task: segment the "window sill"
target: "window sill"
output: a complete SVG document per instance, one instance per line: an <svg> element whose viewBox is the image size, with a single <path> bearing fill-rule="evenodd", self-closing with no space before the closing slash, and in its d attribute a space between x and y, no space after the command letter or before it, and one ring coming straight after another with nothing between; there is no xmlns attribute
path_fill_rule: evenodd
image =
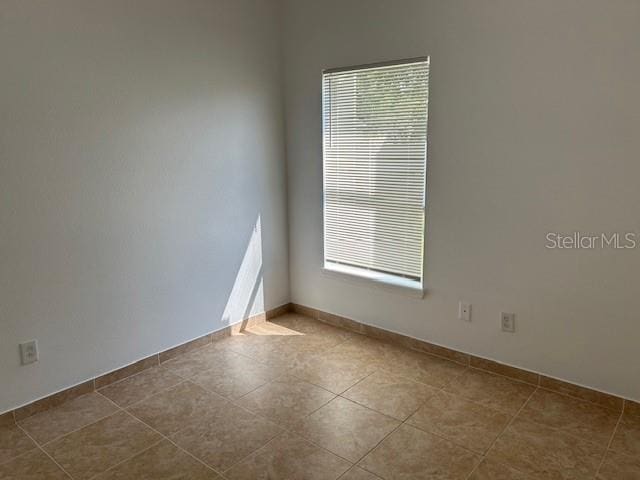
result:
<svg viewBox="0 0 640 480"><path fill-rule="evenodd" d="M387 290L403 294L418 298L423 298L425 293L423 286L420 282L392 275L349 266L331 263L326 263L322 269L323 273L362 284L371 285L383 288Z"/></svg>

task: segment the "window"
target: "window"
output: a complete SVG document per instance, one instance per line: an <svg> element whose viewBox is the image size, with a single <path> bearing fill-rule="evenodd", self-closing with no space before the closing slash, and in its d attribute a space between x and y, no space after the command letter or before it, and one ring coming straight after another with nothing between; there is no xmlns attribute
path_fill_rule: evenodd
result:
<svg viewBox="0 0 640 480"><path fill-rule="evenodd" d="M374 280L422 290L425 216L426 155L429 58L421 59L359 67L326 70L323 75L324 229L324 269L365 277Z"/></svg>

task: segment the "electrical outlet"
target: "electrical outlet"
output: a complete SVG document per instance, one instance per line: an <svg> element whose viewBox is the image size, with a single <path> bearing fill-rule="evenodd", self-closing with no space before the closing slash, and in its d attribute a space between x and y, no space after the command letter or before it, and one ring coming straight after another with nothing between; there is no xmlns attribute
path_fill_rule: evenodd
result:
<svg viewBox="0 0 640 480"><path fill-rule="evenodd" d="M19 344L20 350L21 364L25 365L37 362L39 358L37 340L33 340Z"/></svg>
<svg viewBox="0 0 640 480"><path fill-rule="evenodd" d="M515 313L509 313L501 312L501 327L502 331L511 333L515 333Z"/></svg>
<svg viewBox="0 0 640 480"><path fill-rule="evenodd" d="M463 302L459 302L459 309L458 318L459 320L463 320L469 322L471 321L471 304Z"/></svg>

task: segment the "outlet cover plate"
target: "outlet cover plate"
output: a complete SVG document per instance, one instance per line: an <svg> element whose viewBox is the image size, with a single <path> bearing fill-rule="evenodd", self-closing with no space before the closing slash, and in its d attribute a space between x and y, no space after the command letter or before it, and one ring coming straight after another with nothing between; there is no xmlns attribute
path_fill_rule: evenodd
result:
<svg viewBox="0 0 640 480"><path fill-rule="evenodd" d="M501 330L505 332L511 333L515 333L515 314L513 313L501 312Z"/></svg>
<svg viewBox="0 0 640 480"><path fill-rule="evenodd" d="M26 365L37 362L39 358L38 351L38 347L37 340L32 340L27 342L22 343L19 345L20 349L21 364Z"/></svg>

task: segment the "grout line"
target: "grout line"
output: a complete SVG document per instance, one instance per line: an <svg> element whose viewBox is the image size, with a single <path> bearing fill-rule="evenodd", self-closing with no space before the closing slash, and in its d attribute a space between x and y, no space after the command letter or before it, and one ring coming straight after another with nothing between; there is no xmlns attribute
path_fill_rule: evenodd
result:
<svg viewBox="0 0 640 480"><path fill-rule="evenodd" d="M507 424L502 430L496 437L492 443L486 450L484 456L485 456L489 453L491 449L493 449L498 440L513 423L515 420L521 413L529 403L537 391L539 387L536 387L531 393L526 400L517 411L511 418Z"/></svg>
<svg viewBox="0 0 640 480"><path fill-rule="evenodd" d="M624 413L624 408L619 416L610 438L605 449L600 463L595 473L594 478L595 479L597 478L609 452L615 436L622 420Z"/></svg>
<svg viewBox="0 0 640 480"><path fill-rule="evenodd" d="M352 462L303 437L288 426L284 426L277 423L272 419L252 411L241 405L236 403L232 400L221 396L228 403L233 405L253 415L269 422L277 426L281 431L262 446L243 457L228 467L224 472L226 472L249 457L265 447L274 440L286 433L290 433L299 437L319 448L346 461L351 464ZM224 478L226 478L222 471L212 467L196 457L188 451L178 445L170 438L160 432L142 420L134 416L130 413L120 407L116 404L119 409L145 425L171 443L180 450L186 453L197 461ZM188 428L188 425L173 434L174 435ZM135 455L137 455L149 449L148 448L140 452ZM210 391L205 389L208 393L215 393ZM109 399L112 403L116 403ZM331 400L323 405L323 406L331 401ZM128 460L134 457L129 457Z"/></svg>
<svg viewBox="0 0 640 480"><path fill-rule="evenodd" d="M354 401L342 396L346 391L375 373L381 371L385 372L397 377L402 378L420 384L425 385L435 390L434 395L441 393L446 393L445 388L452 382L466 373L469 367L461 366L463 367L457 375L453 375L451 379L442 386L438 387L420 382L414 380L392 372L389 372L383 368L379 367L339 394L336 394L319 385L317 385L303 378L301 378L290 372L290 370L283 374L288 374L300 379L300 380L320 388L336 396L321 406L306 415L300 419L301 421L307 418L332 401L339 397L349 401ZM357 466L359 462L373 451L382 442L404 424L424 432L425 431L408 423L407 422L414 413L421 408L426 401L421 403L411 415L410 415L403 421L356 402L355 403L378 414L385 416L396 421L400 422L395 428L381 439L375 446L370 449L360 458L354 463L350 460L343 457L329 450L309 439L300 435L298 432L287 427L282 427L286 431L302 438L313 445L356 466ZM482 457L484 456L477 452L460 445L439 434L431 432L425 432L443 440L467 451L476 456ZM367 337L368 339L397 347L407 351L416 351L402 345L398 345L375 338ZM354 338L349 338L333 346L327 350L331 350L341 345L351 342ZM247 409L245 409L251 413L267 420L274 421L256 412ZM425 352L417 351L419 353L440 359L442 358ZM333 328L341 328L332 325ZM443 359L447 361L452 361L448 359ZM252 359L257 361L257 359Z"/></svg>
<svg viewBox="0 0 640 480"><path fill-rule="evenodd" d="M182 380L175 384L159 391L151 394L141 399L134 402L123 407L119 405L111 399L99 391L95 392L108 400L122 410L127 410L138 405L139 404L153 397L166 392L179 386L189 381L190 380L179 376Z"/></svg>
<svg viewBox="0 0 640 480"><path fill-rule="evenodd" d="M34 442L33 448L32 448L27 451L20 453L20 454L2 461L0 462L0 466L2 466L16 460L29 454L34 452L35 451L40 449L39 445L37 445L34 441L33 444Z"/></svg>
<svg viewBox="0 0 640 480"><path fill-rule="evenodd" d="M557 426L554 426L543 423L531 418L525 418L524 421L543 427L568 436L579 441L583 441L593 446L599 447L602 445L595 441L590 438L581 437L574 433ZM538 387L532 394L532 397L538 390L542 390L549 391L542 387ZM608 412L615 413L610 409L609 409L599 406ZM581 399L577 399L574 397L568 396L574 400L582 401ZM525 408L526 404L524 404L521 410ZM555 393L559 393L554 391L549 392ZM622 413L618 414L618 415L622 416ZM521 412L519 410L518 414ZM595 404L591 404L592 406Z"/></svg>
<svg viewBox="0 0 640 480"><path fill-rule="evenodd" d="M473 474L477 469L482 462L482 460L486 459L491 450L495 447L495 445L501 436L502 436L524 409L538 389L540 387L535 387L527 399L521 406L518 410L511 418L502 430L495 438L489 447L485 451L482 455L482 459L474 468L469 474L466 478L466 480L470 479Z"/></svg>
<svg viewBox="0 0 640 480"><path fill-rule="evenodd" d="M95 393L99 394L109 400L120 408L125 410L159 394L163 393L176 387L184 383L189 380L178 375L166 369L171 373L175 375L179 380L175 383L145 396L141 399L125 405L120 405L115 402L101 391L102 389L96 391Z"/></svg>
<svg viewBox="0 0 640 480"><path fill-rule="evenodd" d="M348 473L355 470L357 471L358 469L363 471L369 474L375 478L373 479L384 480L380 476L371 472L356 464L355 464L351 467L336 479L337 480L345 479Z"/></svg>
<svg viewBox="0 0 640 480"><path fill-rule="evenodd" d="M255 323L255 325L271 322L278 318L289 314L296 315L310 319L339 330L351 333L359 337L363 337L402 347L402 348L439 358L478 370L509 379L536 386L583 401L589 402L601 407L616 411L617 409L608 407L596 402L561 392L541 386L543 374L504 364L508 367L537 375L537 383L533 384L505 375L470 365L470 360L474 355L429 342L425 340L416 339L428 345L434 345L458 353L468 355L469 362L461 363L445 356L404 345L400 342L391 341L377 338L361 331L351 329L344 326L331 323L320 318L320 313L328 313L317 309L292 302L278 306L232 325L227 326L217 331L209 333L198 338L208 336L210 340L207 344L176 356L184 355L201 348L207 347L223 339L234 336L233 327L240 325L245 321L249 322L252 318L264 316L264 320ZM571 386L577 386L593 393L606 395L613 398L622 400L622 410L624 410L627 399L618 395L600 391L592 388L557 379L558 381ZM14 423L18 423L16 415L17 410L65 391L75 388L70 386L69 388L13 409L5 413L13 413ZM149 357L155 356L157 361L156 367L171 360L160 362L160 355L168 351L186 344L198 339L193 339L182 344L151 355ZM94 392L96 389L96 380L101 377L125 368L137 362L133 363L89 379L85 383L92 381ZM384 329L353 320L347 319L361 326L367 326L387 331ZM313 314L309 315L303 312L296 312L296 307L302 307ZM228 335L219 335L216 339L216 334L227 331L229 328ZM277 316L267 317L276 312L280 312ZM399 332L388 331L394 334L404 336ZM341 318L346 318L339 315L331 314ZM254 325L247 325L248 329ZM130 377L131 375L120 380L120 381ZM485 359L491 361L496 362L495 360ZM244 354L239 352L235 353Z"/></svg>
<svg viewBox="0 0 640 480"><path fill-rule="evenodd" d="M304 313L297 313L297 314L343 330L359 334L365 337L401 346L406 349L419 352L446 360L507 378L543 388L541 384L543 377L547 377L560 382L571 387L577 387L593 393L613 398L618 400L622 400L624 409L624 403L628 400L624 397L567 381L548 376L544 374L519 367L507 364L494 360L433 343L426 340L417 339L413 337L345 317L327 312L314 308L292 302L291 310L295 313L296 305L311 311L315 314L312 317ZM410 339L417 340L426 344L446 349L450 351L468 356L469 362L462 363L447 357L417 349L410 346L406 346L397 341L380 339L367 333L353 330L344 326L336 325L320 318L322 313L341 318L365 327L369 327ZM524 381L488 370L472 366L470 361L472 357L492 362L529 374L536 375L537 379L535 383L524 382ZM602 404L581 398L576 396L568 395L574 398L592 403L605 408ZM608 409L617 411L619 409L613 408ZM562 393L555 390L549 390L558 393Z"/></svg>
<svg viewBox="0 0 640 480"><path fill-rule="evenodd" d="M97 391L96 384L96 380L102 377L122 370L148 358L156 357L156 366L159 366L175 357L160 363L160 355L174 349L205 337L209 337L209 341L206 344L183 353L178 354L178 356L184 355L198 349L209 346L216 341L232 336L233 327L239 326L245 321L249 322L253 319L264 315L265 320L257 322L256 325L270 321L279 317L275 316L268 320L266 318L269 313L281 310L283 312L277 316L282 316L289 313L293 313L291 303L289 302L249 317L234 324L225 326L218 330L210 332L198 337L162 351L151 354L146 357L123 366L87 379L80 383L45 396L2 413L11 413L16 424L19 423L15 413L21 409L73 389L83 384L91 382L93 391ZM102 387L104 388L112 384L127 379L149 368L125 377ZM215 335L221 333L226 333L228 330L228 334L215 339ZM24 418L25 419L38 413L50 410L53 408L46 408L46 409ZM62 403L68 401L83 395L79 395Z"/></svg>
<svg viewBox="0 0 640 480"><path fill-rule="evenodd" d="M535 388L539 386L539 381L535 383L526 382L526 381L518 379L499 373L493 371L470 365L467 368L487 374L503 378L508 380L514 382L527 385ZM511 368L516 368L515 366Z"/></svg>
<svg viewBox="0 0 640 480"><path fill-rule="evenodd" d="M322 450L347 462L353 467L353 462L335 453L305 437L292 428L292 425L276 423L274 419L265 416L258 412L255 412L233 401L229 401L235 406L241 408L250 414L259 418L267 421L275 425L282 430L280 433L275 436L262 446L243 457L227 468L224 472L227 472L234 467L266 447L268 445L281 436L287 434L293 435L300 438L314 446ZM307 418L316 411L325 406L336 398L337 396L333 398L314 411L303 416L296 421L299 422Z"/></svg>
<svg viewBox="0 0 640 480"><path fill-rule="evenodd" d="M246 455L242 457L237 461L231 465L225 470L219 473L224 478L226 478L223 473L227 472L236 466L243 462L250 457L256 454L267 447L270 444L280 437L287 433L292 433L287 430L282 429L284 430L279 433L269 440L263 445L255 450Z"/></svg>
<svg viewBox="0 0 640 480"><path fill-rule="evenodd" d="M189 452L185 450L163 434L140 419L129 413L126 409L138 404L154 396L162 393L179 385L190 381L187 377L183 381L148 396L124 408L117 404L108 397L98 390L91 392L101 396L115 406L117 410L77 429L60 436L46 443L51 443L67 435L71 434L111 416L119 412L123 412L137 421L143 424L162 437L159 441L141 450L124 460L108 468L106 471L110 470L123 463L146 451L159 443L164 439L172 443L175 447L184 452L217 474L225 478L223 473L203 462ZM249 413L276 425L283 430L260 448L253 451L229 467L226 471L233 467L248 457L254 454L280 436L285 433L289 433L299 437L318 448L346 461L350 466L348 470L352 468L354 464L349 460L334 453L310 440L300 436L300 434L293 430L288 426L283 426L276 423L271 418L265 417L238 404L235 400L224 397L207 389L203 389L208 392L219 396L231 404L240 408ZM338 397L335 393L331 392L320 386L315 386L333 394L332 398L316 409L300 419L306 418ZM262 361L251 357L243 353L236 352L232 350L231 351L253 361L255 361L263 365L270 366ZM284 375L291 374L286 371L253 390L254 391L263 386L274 381ZM181 354L176 357L187 355L193 352L211 346L208 344L185 353ZM332 346L329 350L349 341L351 339L346 339ZM137 373L113 383L114 384L132 377L143 372L137 372ZM32 439L37 448L44 450L39 444ZM67 472L62 469L65 474L72 478ZM307 383L311 383L303 379L298 379ZM184 378L174 372L171 372L182 378ZM322 353L318 350L317 354ZM51 458L46 452L47 456ZM51 459L57 464L55 460ZM246 395L252 392L248 392ZM105 472L101 472L98 475Z"/></svg>
<svg viewBox="0 0 640 480"><path fill-rule="evenodd" d="M615 412L616 410L591 401L536 385L497 373L472 366L468 366L458 374L454 376L442 387L440 387L437 393L441 391L446 394L452 394L445 390L452 382L461 377L467 372L472 369L488 374L504 378L510 381L529 386L534 389L525 402L512 418L507 427L510 425L515 418L524 408L531 398L539 389L563 396L579 402L584 402L591 405L610 412ZM501 413L511 415L511 413L493 408L487 406L458 394L453 394L465 400L488 409ZM575 438L580 438L560 428L555 427L539 423L533 420L527 419L528 421L574 437ZM387 370L383 367L379 367L378 371L383 371L414 382L423 384L433 388L438 388L432 385L423 383L407 377L399 375ZM376 338L363 335L370 340L401 347L406 350L413 351L412 349ZM444 437L440 437L463 448L466 448ZM435 356L424 352L419 352L426 355ZM506 430L506 426L501 433L496 439ZM595 445L591 440L586 440ZM493 445L486 451L486 454ZM344 329L336 326L335 328ZM426 432L432 434L434 432Z"/></svg>
<svg viewBox="0 0 640 480"><path fill-rule="evenodd" d="M97 423L118 413L123 412L138 421L142 422L136 417L132 415L114 402L109 398L97 391L91 392L99 395L111 403L116 407L116 410L107 415L103 416L98 419L69 432L59 436L43 444L40 444L33 439L23 427L19 426L24 432L37 446L41 450L59 466L70 478L74 478L59 464L55 460L43 447L55 442L65 437ZM137 452L131 456L104 471L106 471L146 451L159 443L162 439L149 446ZM89 478L92 479L105 472L101 472Z"/></svg>
<svg viewBox="0 0 640 480"><path fill-rule="evenodd" d="M128 457L121 461L111 466L105 470L94 475L87 480L91 480L100 476L107 472L108 472L131 460L153 448L165 440L161 438L155 442L154 442L147 446L143 449L133 454L132 456Z"/></svg>
<svg viewBox="0 0 640 480"><path fill-rule="evenodd" d="M441 435L411 425L408 421L415 412L421 408L425 402L421 403L412 414L402 421L395 418L393 419L400 422L393 430L386 435L360 458L355 463L329 450L302 436L294 430L288 425L284 426L277 423L272 419L250 410L237 402L242 398L285 375L291 375L306 383L313 385L326 391L332 394L332 398L319 407L305 415L300 420L306 419L335 399L339 397L355 403L360 404L344 396L347 391L374 374L381 371L387 372L384 368L377 365L377 368L340 393L336 394L319 385L316 385L291 373L291 369L286 370L280 374L268 380L263 384L235 399L223 396L214 391L201 387L208 392L216 395L222 398L230 404L242 409L250 414L276 425L283 430L271 439L261 447L251 452L234 463L225 470L226 472L256 453L263 449L272 442L286 433L292 434L303 439L318 448L346 461L351 465L340 477L344 476L368 455L376 449L380 444L401 427L406 424L412 428L416 428L427 433L466 450L480 457L480 461L469 474L466 478L468 479L477 469L483 459L487 458L487 454L493 449L497 441L514 421L530 401L534 394L540 389L568 397L575 400L589 403L605 409L611 411L599 404L551 390L541 387L537 387L529 383L518 380L496 373L470 366L462 369L460 373L454 376L446 383L441 387L436 387L408 378L406 379L419 384L426 385L434 390L434 394L428 397L430 398L442 392L451 395L455 395L467 401L480 405L480 403L457 394L451 394L445 390L452 382L461 377L472 368L491 375L502 377L514 382L532 386L533 390L527 399L517 411L483 454L468 449ZM150 446L106 470L107 471L144 452L156 445L164 438L181 451L184 452L222 477L226 478L223 472L219 471L215 468L211 467L178 445L169 438L152 427L126 410L152 397L160 394L176 387L186 382L190 382L189 378L185 378L165 367L161 365L160 368L164 368L168 371L183 379L184 380L145 397L145 398L125 407L121 407L103 394L98 390L94 391L99 395L115 405L118 410L124 412L160 435L162 439ZM605 460L606 454L610 447L623 415L623 411L621 411L617 422L595 475L597 475ZM228 348L231 352L253 361L271 368L276 368L270 364L246 354L236 351L232 348ZM312 354L312 357L317 356L332 350L342 345L352 342L357 337L352 337L344 340L323 351L318 351ZM68 435L110 416L117 412L111 412L110 414L92 422L64 435L59 436L43 445L46 445ZM212 347L210 343L179 355L171 359L171 360L185 356L202 349ZM34 442L37 448L41 450L59 466L65 474L72 478L42 447L25 432ZM111 385L133 377L149 370L147 369L113 383ZM372 408L363 405L361 406L376 413L384 415L389 418L393 418ZM404 350L411 351L417 351L401 345L396 345ZM377 342L388 343L376 338L366 337ZM442 358L425 352L419 351L419 353L439 358ZM399 378L407 378L401 375L398 375L392 372L388 373ZM564 431L561 429L546 426L549 428L559 431ZM331 325L334 328L345 330L343 328ZM504 413L509 413L499 410L495 410ZM486 408L490 408L483 405L482 406ZM25 429L19 426L23 431ZM211 342L215 344L216 341Z"/></svg>
<svg viewBox="0 0 640 480"><path fill-rule="evenodd" d="M337 395L343 398L347 399L349 398L343 396L348 391L364 381L376 373L377 373L381 370L378 369L373 370L373 371L366 375L355 383ZM354 400L348 399L352 401ZM357 403L359 402L354 402Z"/></svg>
<svg viewBox="0 0 640 480"><path fill-rule="evenodd" d="M208 469L218 474L222 473L220 471L212 467L201 460L194 455L177 444L170 438L160 432L140 419L139 419L128 412L125 412L129 415L139 421L146 426L161 436L165 440L169 442L173 445L179 450L186 454L204 466Z"/></svg>
<svg viewBox="0 0 640 480"><path fill-rule="evenodd" d="M576 400L588 403L595 406L605 410L618 413L622 413L624 410L624 404L625 400L623 398L623 405L618 412L618 408L613 408L607 407L599 403L576 396L568 393L562 392L545 387L540 385L538 388L543 390Z"/></svg>
<svg viewBox="0 0 640 480"><path fill-rule="evenodd" d="M440 345L433 343L380 327L355 320L340 315L313 309L317 312L315 317L311 317L303 313L298 314L336 328L358 334L365 337L404 348L411 351L415 351L442 359L464 366L470 366L472 354L459 351ZM456 354L460 354L466 356L466 361L462 362L440 354L430 352L411 346L405 345L400 341L389 338L380 338L372 335L364 331L353 330L345 326L337 325L319 317L321 313L347 320L353 322L362 327L369 328L381 331L392 336L398 336L402 338L422 342L429 346L451 351Z"/></svg>
<svg viewBox="0 0 640 480"><path fill-rule="evenodd" d="M38 449L48 457L67 477L73 480L74 477L68 472L57 462L53 456L48 453L41 445L37 443L33 437L23 428L19 424L18 426L29 439L36 445L36 449Z"/></svg>
<svg viewBox="0 0 640 480"><path fill-rule="evenodd" d="M126 410L120 407L108 398L109 402L110 401L120 410L135 420L139 422L144 425L157 434L161 437L159 441L148 447L138 452L120 463L123 463L148 450L159 443L164 440L168 441L181 451L185 453L203 465L208 469L211 470L217 474L220 474L220 472L199 459L189 452L178 445L170 438L159 431L141 419L133 415ZM107 469L108 470L116 466L115 465ZM186 426L182 431L187 428ZM105 472L100 472L101 474Z"/></svg>
<svg viewBox="0 0 640 480"><path fill-rule="evenodd" d="M405 421L400 422L397 426L381 439L361 457L353 464L359 467L359 463L366 457L376 449L377 449L380 444L382 443L395 432L406 423L406 419ZM364 469L364 467L360 467L362 468ZM371 472L369 473L373 473L375 472ZM367 472L368 470L365 469Z"/></svg>
<svg viewBox="0 0 640 480"><path fill-rule="evenodd" d="M101 421L117 413L117 411L113 411L94 419L89 422L75 429L60 435L54 438L43 443L38 442L34 438L34 442L40 447L43 447L51 444L55 442L60 440L68 435L75 433L85 428ZM26 434L26 429L20 425L17 426L20 426ZM90 392L88 395L92 393L98 394L98 392Z"/></svg>
<svg viewBox="0 0 640 480"><path fill-rule="evenodd" d="M428 399L420 403L420 405L409 415L403 420L390 432L386 435L362 456L355 464L355 465L369 473L378 476L377 474L366 469L365 467L359 466L360 462L366 457L378 448L378 446L399 429L403 426L406 425L411 428L415 428L421 431L424 431L408 423L409 419L427 402L434 396L444 391L444 386L440 388L432 387L435 391ZM450 443L454 443L449 440L438 435L435 435L430 432L424 432L436 436ZM381 414L383 414L372 409L369 409ZM399 376L401 378L405 377Z"/></svg>
<svg viewBox="0 0 640 480"><path fill-rule="evenodd" d="M110 387L121 383L128 380L132 379L144 373L147 373L155 369L164 368L165 370L169 370L167 368L160 365L159 363L155 365L151 366L140 371L118 380L112 382L106 385L99 388L93 388L96 392Z"/></svg>
<svg viewBox="0 0 640 480"><path fill-rule="evenodd" d="M532 387L532 391L515 414L488 407L471 399L469 399L461 395L453 394L470 402L501 413L510 415L511 417L509 421L503 429L500 434L498 434L492 443L483 454L477 452L460 445L448 438L433 432L427 431L427 433L439 438L444 441L450 443L470 452L480 459L480 460L469 474L468 478L476 471L478 467L486 457L490 450L492 449L499 438L514 421L529 402L538 389L548 390L542 387L498 373L470 366L461 371L461 373L452 377L445 385L439 388L426 384L430 387L435 389L434 395L441 392L447 393L446 388L457 378L459 378L471 369L477 370L487 374L503 378L509 381L525 385ZM354 464L357 466L360 461L378 447L380 443L381 443L396 430L405 424L419 430L424 431L418 427L413 426L408 422L411 417L411 414L395 429L387 435ZM553 390L549 390L553 392L575 400L589 403L609 411L613 411L613 409L608 408L596 403L584 399L559 392ZM368 337L367 338L384 343L389 343L379 339ZM419 351L419 353L435 357L439 356ZM560 432L564 431L557 428L547 427ZM399 345L401 348L412 351L412 349ZM346 392L343 392L337 396L344 398L347 398L342 395ZM375 371L386 371L383 367ZM400 378L407 378L402 375L396 375ZM407 379L415 382L415 380L408 378ZM395 376L394 372L388 372ZM422 405L415 410L417 411ZM334 326L334 328L342 328L338 327ZM376 410L370 409L378 413ZM368 408L364 405L361 406Z"/></svg>
<svg viewBox="0 0 640 480"><path fill-rule="evenodd" d="M534 384L498 373L469 365L469 368L487 374L496 376L515 382L543 390L575 400L587 403L605 410L617 413L617 409L607 407L599 403L588 400L580 397L541 386L539 380L537 384ZM627 400L623 399L623 407L622 412L624 409L624 404ZM603 392L596 392L599 393Z"/></svg>

